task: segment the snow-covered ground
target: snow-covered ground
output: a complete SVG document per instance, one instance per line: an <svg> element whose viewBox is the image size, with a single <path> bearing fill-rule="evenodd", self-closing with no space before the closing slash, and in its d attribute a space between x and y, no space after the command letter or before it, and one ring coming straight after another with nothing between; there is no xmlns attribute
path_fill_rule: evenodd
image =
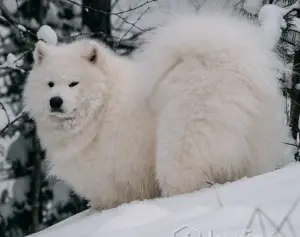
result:
<svg viewBox="0 0 300 237"><path fill-rule="evenodd" d="M241 180L223 185L218 185L189 194L180 196L125 204L117 208L101 212L86 211L70 218L39 233L30 236L33 237L54 237L61 236L84 237L116 236L121 237L165 237L170 236L181 237L185 236L196 237L240 237L244 236L267 237L275 236L300 237L300 227L299 223L300 217L300 164L295 163L276 171L249 179L245 178ZM275 235L276 231L280 233Z"/></svg>

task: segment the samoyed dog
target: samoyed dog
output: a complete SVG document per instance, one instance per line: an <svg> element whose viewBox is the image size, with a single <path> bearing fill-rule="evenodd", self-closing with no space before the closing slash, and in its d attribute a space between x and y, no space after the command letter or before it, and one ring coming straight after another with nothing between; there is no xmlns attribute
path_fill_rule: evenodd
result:
<svg viewBox="0 0 300 237"><path fill-rule="evenodd" d="M277 80L284 65L265 41L265 36L261 29L242 17L219 12L202 12L198 15L190 14L174 18L156 30L146 38L146 44L131 59L118 56L102 44L91 40L79 40L72 43L53 46L38 41L34 54L35 63L27 81L24 92L24 101L31 115L36 120L39 138L46 150L50 166L50 173L65 181L79 193L91 201L91 207L98 209L107 209L133 200L175 195L187 193L205 187L210 183L222 183L235 180L245 176L249 177L273 170L293 160L283 143L289 139L287 130L284 124L282 101Z"/></svg>
<svg viewBox="0 0 300 237"><path fill-rule="evenodd" d="M140 91L136 87L133 74L132 64L125 59L118 57L103 46L93 41L82 40L71 44L61 45L57 47L38 42L34 54L35 62L34 67L29 76L24 92L25 105L36 122L38 135L47 152L47 157L50 164L50 173L65 181L74 188L77 192L91 201L91 207L98 209L104 209L116 206L122 203L138 199L149 199L159 195L158 187L155 181L155 122L152 114L141 101Z"/></svg>

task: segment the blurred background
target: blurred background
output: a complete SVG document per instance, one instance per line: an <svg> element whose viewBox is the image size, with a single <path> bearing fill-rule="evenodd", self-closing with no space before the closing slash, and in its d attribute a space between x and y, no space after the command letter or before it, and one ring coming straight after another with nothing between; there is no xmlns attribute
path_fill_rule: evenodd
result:
<svg viewBox="0 0 300 237"><path fill-rule="evenodd" d="M79 197L68 187L63 182L51 177L47 177L46 170L45 152L41 147L37 138L35 124L22 110L22 91L28 73L33 65L32 52L38 39L37 32L44 25L50 26L56 33L59 42L70 42L81 37L91 37L101 40L118 53L124 55L130 55L142 42L141 37L144 33L153 29L164 20L166 12L180 11L186 8L197 10L204 4L205 0L40 0L0 0L0 144L0 237L20 237L44 229L70 216L87 209L87 202ZM287 123L295 140L295 144L287 144L295 147L295 159L298 161L299 137L300 92L299 68L300 62L299 39L297 26L299 13L296 9L291 14L294 18L287 17L288 26L284 30L280 41L281 45L277 49L290 69L280 80L282 87L282 92L286 102L286 110L281 112L286 113ZM265 4L275 4L282 7L295 3L295 0L249 0L245 1L235 0L218 0L226 3L240 11L248 17L255 19L260 8Z"/></svg>

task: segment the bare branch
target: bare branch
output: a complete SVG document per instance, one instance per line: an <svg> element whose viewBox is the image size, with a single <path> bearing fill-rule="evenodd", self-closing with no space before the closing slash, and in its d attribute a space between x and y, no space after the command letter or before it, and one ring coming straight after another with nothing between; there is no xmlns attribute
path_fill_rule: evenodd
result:
<svg viewBox="0 0 300 237"><path fill-rule="evenodd" d="M114 47L117 48L126 36L140 20L142 17L150 8L149 7L144 11L142 13L136 20L133 24L124 34L119 41Z"/></svg>
<svg viewBox="0 0 300 237"><path fill-rule="evenodd" d="M146 5L150 4L154 2L156 2L159 0L150 0L149 2L149 0L135 7L127 9L127 10L122 11L114 13L111 14L113 15L117 15L126 13L137 10L138 9Z"/></svg>
<svg viewBox="0 0 300 237"><path fill-rule="evenodd" d="M86 9L103 14L114 15L118 17L123 21L128 24L132 26L132 28L135 28L141 31L145 31L135 25L137 24L129 22L125 17L121 16L123 13L128 12L131 10L127 10L120 13L111 13L107 12L97 9L87 6L84 5L76 2L72 0L60 0L58 1L64 2L68 2L81 7L84 9ZM139 7L133 8L135 10L149 3L157 1L158 0L150 0L143 4L139 5Z"/></svg>
<svg viewBox="0 0 300 237"><path fill-rule="evenodd" d="M25 115L25 111L23 109L12 121L10 118L8 114L7 110L1 101L0 102L1 109L3 109L6 115L7 119L7 123L5 127L0 131L0 136L2 136L7 129L20 119Z"/></svg>
<svg viewBox="0 0 300 237"><path fill-rule="evenodd" d="M19 26L21 25L10 13L2 1L0 1L0 8L2 15L0 22L5 23L6 26L11 25L15 27L20 33L22 36L23 32L23 31L20 30ZM35 31L35 30L28 26L23 26L26 28L26 32L27 32L32 35L36 37L36 34L32 32ZM21 33L22 31L22 35Z"/></svg>

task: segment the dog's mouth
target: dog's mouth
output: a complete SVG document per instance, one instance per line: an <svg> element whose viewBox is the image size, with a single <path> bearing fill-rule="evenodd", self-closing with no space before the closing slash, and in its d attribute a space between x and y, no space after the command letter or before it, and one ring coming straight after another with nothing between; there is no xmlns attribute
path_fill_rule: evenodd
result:
<svg viewBox="0 0 300 237"><path fill-rule="evenodd" d="M53 113L52 116L55 120L57 125L57 127L60 131L62 128L65 132L65 130L71 131L69 130L73 130L77 127L76 125L77 123L76 116L72 114L73 115L62 113Z"/></svg>
<svg viewBox="0 0 300 237"><path fill-rule="evenodd" d="M62 121L70 121L74 120L76 116L75 115L76 110L75 109L71 112L67 112L62 109L51 109L51 116L55 117Z"/></svg>
<svg viewBox="0 0 300 237"><path fill-rule="evenodd" d="M64 110L60 108L56 109L51 108L51 113L59 113L63 114L64 112Z"/></svg>

